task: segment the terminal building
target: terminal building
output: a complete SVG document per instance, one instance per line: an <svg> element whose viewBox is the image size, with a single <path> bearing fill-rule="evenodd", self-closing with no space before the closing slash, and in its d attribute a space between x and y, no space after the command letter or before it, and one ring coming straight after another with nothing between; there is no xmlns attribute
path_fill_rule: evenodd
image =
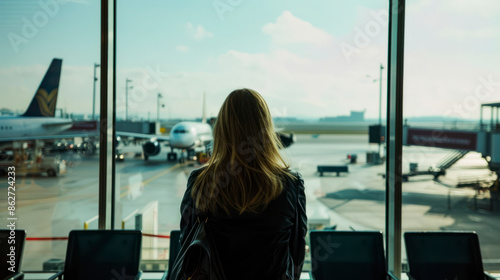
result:
<svg viewBox="0 0 500 280"><path fill-rule="evenodd" d="M320 119L320 121L325 122L364 122L365 120L364 116L365 112L365 110L361 111L351 111L349 116L326 117Z"/></svg>

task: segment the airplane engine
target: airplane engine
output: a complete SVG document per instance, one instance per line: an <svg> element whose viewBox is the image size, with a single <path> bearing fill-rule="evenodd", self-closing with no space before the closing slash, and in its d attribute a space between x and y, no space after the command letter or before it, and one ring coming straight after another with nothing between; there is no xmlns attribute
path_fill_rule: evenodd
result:
<svg viewBox="0 0 500 280"><path fill-rule="evenodd" d="M284 148L286 148L293 144L295 141L295 136L292 134L287 135L287 134L281 132L277 132L279 138Z"/></svg>
<svg viewBox="0 0 500 280"><path fill-rule="evenodd" d="M143 145L143 152L145 156L154 156L159 154L161 150L161 149L160 145L158 141L149 141L144 144Z"/></svg>
<svg viewBox="0 0 500 280"><path fill-rule="evenodd" d="M96 148L94 144L92 142L88 141L83 141L85 142L82 142L80 147L81 151L82 154L87 155L94 155L95 153Z"/></svg>

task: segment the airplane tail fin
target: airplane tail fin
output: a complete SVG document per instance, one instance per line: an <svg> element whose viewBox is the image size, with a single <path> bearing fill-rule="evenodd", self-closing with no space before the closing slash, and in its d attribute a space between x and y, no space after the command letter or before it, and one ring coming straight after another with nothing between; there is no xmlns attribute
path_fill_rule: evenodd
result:
<svg viewBox="0 0 500 280"><path fill-rule="evenodd" d="M51 63L31 102L27 110L22 116L33 117L54 117L56 108L57 99L61 70L62 63L62 59L54 58Z"/></svg>
<svg viewBox="0 0 500 280"><path fill-rule="evenodd" d="M207 123L206 112L206 92L204 92L203 95L202 116L202 123Z"/></svg>

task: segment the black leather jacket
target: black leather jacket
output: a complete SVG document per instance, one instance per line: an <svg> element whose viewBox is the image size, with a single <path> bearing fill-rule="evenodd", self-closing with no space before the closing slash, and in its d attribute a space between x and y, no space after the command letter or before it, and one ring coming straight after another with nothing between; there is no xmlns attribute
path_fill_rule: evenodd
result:
<svg viewBox="0 0 500 280"><path fill-rule="evenodd" d="M210 216L207 225L207 232L213 237L224 272L228 280L261 279L277 280L294 279L299 279L305 256L305 238L307 231L307 219L305 211L306 203L303 180L298 172L292 172L296 180L288 179L283 192L269 204L266 210L259 214L225 215ZM197 169L192 172L188 180L187 188L181 206L181 235L180 240L181 244L191 229L196 224L197 212L193 205L191 194L193 184L202 169Z"/></svg>

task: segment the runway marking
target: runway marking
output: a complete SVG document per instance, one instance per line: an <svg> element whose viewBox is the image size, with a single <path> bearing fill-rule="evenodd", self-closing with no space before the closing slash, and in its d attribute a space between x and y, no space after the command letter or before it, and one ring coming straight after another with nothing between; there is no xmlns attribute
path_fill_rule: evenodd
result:
<svg viewBox="0 0 500 280"><path fill-rule="evenodd" d="M183 165L184 164L177 163L177 164L165 170L146 180L142 181L142 186L144 187L151 182L168 173ZM128 189L128 190L122 193L121 192L120 198L122 198L126 196L126 195L130 193L129 185L122 187L122 189Z"/></svg>
<svg viewBox="0 0 500 280"><path fill-rule="evenodd" d="M72 195L56 197L51 197L34 199L22 200L19 205L22 206L27 206L41 203L45 203L52 202L55 200L58 200L55 202L60 202L65 201L74 200L86 198L95 198L95 194L82 194L80 195Z"/></svg>

